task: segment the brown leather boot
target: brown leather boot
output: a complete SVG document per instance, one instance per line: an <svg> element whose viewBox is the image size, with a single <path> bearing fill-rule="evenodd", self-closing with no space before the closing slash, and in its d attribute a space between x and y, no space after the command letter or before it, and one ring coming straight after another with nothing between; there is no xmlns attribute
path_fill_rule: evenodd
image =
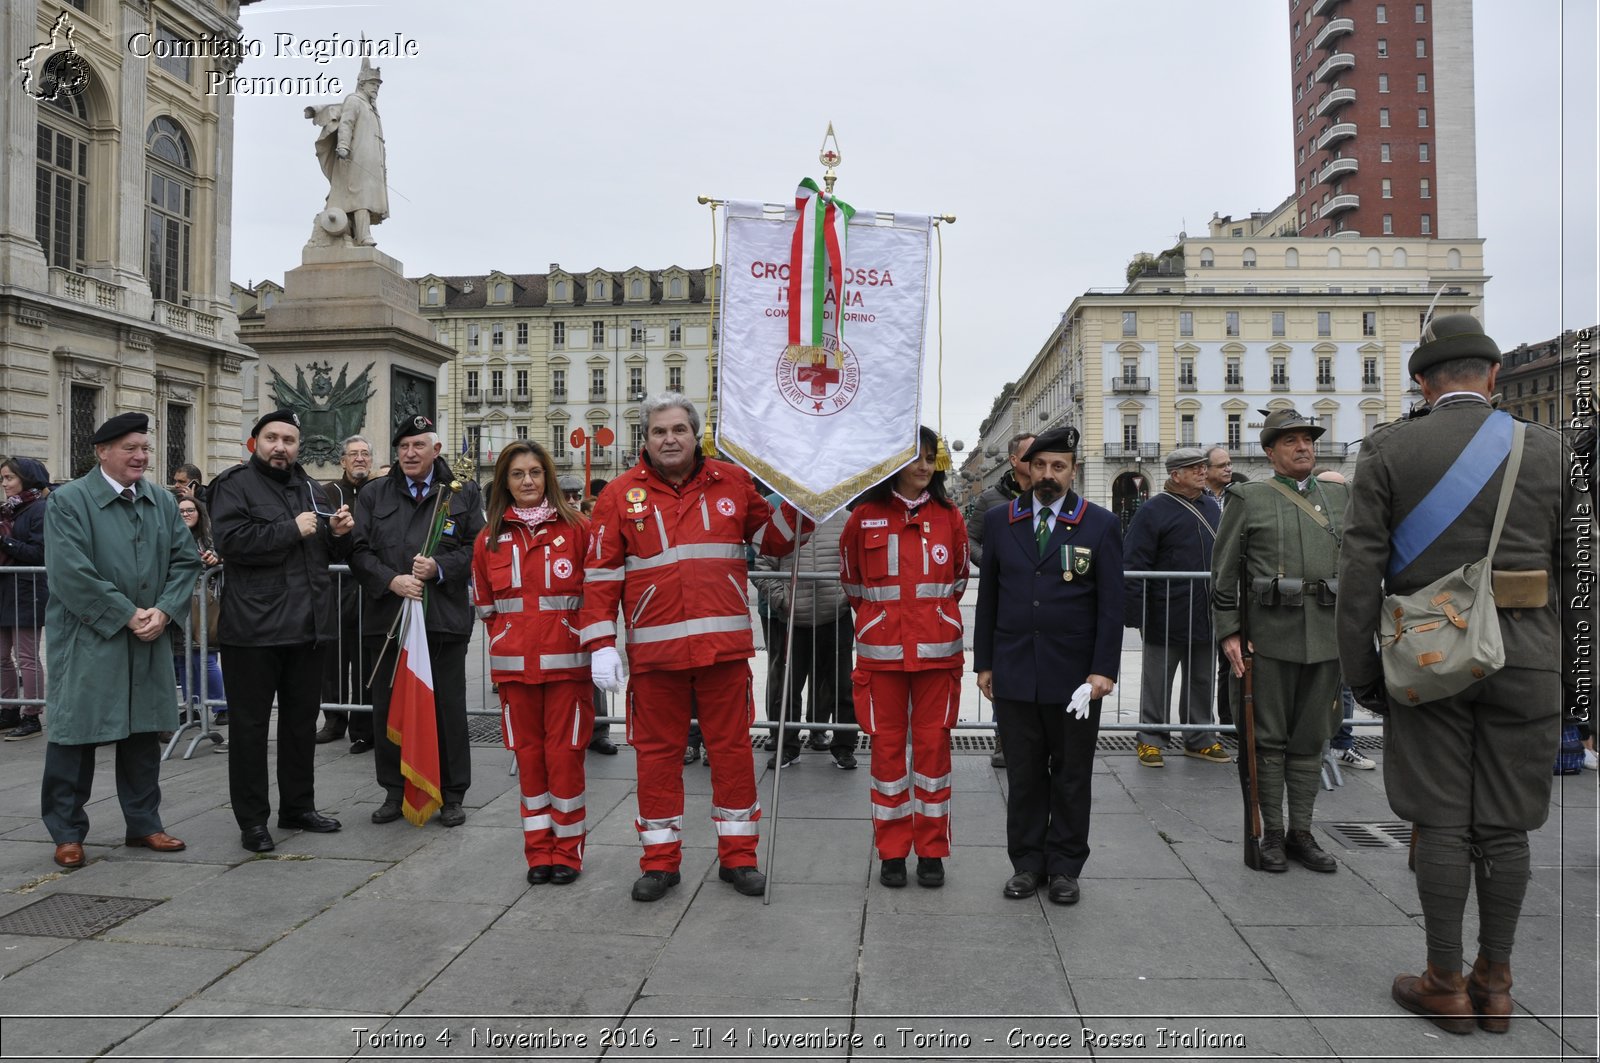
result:
<svg viewBox="0 0 1600 1063"><path fill-rule="evenodd" d="M1466 991L1476 1013L1478 1026L1486 1032L1497 1033L1508 1033L1513 1003L1510 992L1512 980L1508 962L1491 962L1480 954L1474 962L1471 974L1467 980Z"/></svg>
<svg viewBox="0 0 1600 1063"><path fill-rule="evenodd" d="M1455 1034L1470 1034L1475 1026L1473 1004L1467 994L1465 979L1459 971L1444 971L1429 963L1423 976L1400 975L1395 978L1391 993L1393 999L1407 1010L1426 1018L1440 1028Z"/></svg>

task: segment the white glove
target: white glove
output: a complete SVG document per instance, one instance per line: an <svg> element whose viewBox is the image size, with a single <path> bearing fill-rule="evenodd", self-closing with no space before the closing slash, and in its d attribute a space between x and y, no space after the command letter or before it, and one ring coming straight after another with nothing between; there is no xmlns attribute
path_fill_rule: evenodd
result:
<svg viewBox="0 0 1600 1063"><path fill-rule="evenodd" d="M594 685L607 692L617 692L623 690L624 680L621 659L615 647L605 647L593 651L591 655L591 677Z"/></svg>
<svg viewBox="0 0 1600 1063"><path fill-rule="evenodd" d="M1086 719L1088 715L1092 693L1092 688L1087 682L1075 690L1067 706L1067 711L1079 720Z"/></svg>

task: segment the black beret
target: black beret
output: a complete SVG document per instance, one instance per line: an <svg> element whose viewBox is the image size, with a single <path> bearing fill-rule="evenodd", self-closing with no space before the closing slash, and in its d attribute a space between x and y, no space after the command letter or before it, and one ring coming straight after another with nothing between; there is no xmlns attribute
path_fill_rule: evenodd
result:
<svg viewBox="0 0 1600 1063"><path fill-rule="evenodd" d="M1292 430L1307 430L1314 440L1325 433L1326 429L1307 419L1296 410L1292 408L1272 412L1263 410L1258 412L1266 414L1260 438L1263 447L1270 447L1280 435Z"/></svg>
<svg viewBox="0 0 1600 1063"><path fill-rule="evenodd" d="M1485 334L1481 323L1472 314L1453 314L1430 319L1420 338L1420 343L1412 353L1408 362L1408 375L1413 377L1440 363L1460 358L1479 358L1497 365L1502 363L1502 355L1494 341Z"/></svg>
<svg viewBox="0 0 1600 1063"><path fill-rule="evenodd" d="M1079 439L1079 432L1075 427L1066 426L1049 430L1035 438L1022 457L1022 461L1031 461L1035 455L1044 452L1070 453L1076 457Z"/></svg>
<svg viewBox="0 0 1600 1063"><path fill-rule="evenodd" d="M301 425L300 419L294 411L286 409L280 409L265 414L255 423L251 433L252 437L259 435L268 424L276 422L281 422L290 424L298 429Z"/></svg>
<svg viewBox="0 0 1600 1063"><path fill-rule="evenodd" d="M130 412L117 415L104 422L95 432L90 441L95 445L109 443L131 433L149 433L149 419L146 414Z"/></svg>
<svg viewBox="0 0 1600 1063"><path fill-rule="evenodd" d="M392 444L397 446L407 437L435 432L436 428L435 423L424 414L417 414L404 420L397 429L392 440Z"/></svg>

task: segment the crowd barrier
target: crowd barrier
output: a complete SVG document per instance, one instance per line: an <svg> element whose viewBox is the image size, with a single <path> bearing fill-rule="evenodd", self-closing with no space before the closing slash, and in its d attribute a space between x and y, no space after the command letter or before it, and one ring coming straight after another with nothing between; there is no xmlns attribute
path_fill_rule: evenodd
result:
<svg viewBox="0 0 1600 1063"><path fill-rule="evenodd" d="M174 631L174 649L192 644L192 652L176 655L175 686L181 705L180 725L163 754L169 756L187 741L186 758L204 741L221 743L226 736L212 724L213 713L227 710L225 680L222 692L214 691L216 672L206 666L215 647L204 622L195 627L186 616ZM347 564L329 566L341 611L338 635L331 648L332 659L325 662L324 710L371 713L372 704L358 697L371 667L362 654L359 635L361 594L353 594L357 615L345 616L345 585L354 578ZM752 667L756 674L757 720L752 732L776 732L781 682L767 680L779 667L782 648L767 645L777 629L762 613L762 586L772 582L837 583L838 573L757 571L747 573L757 592L752 601L752 621L758 651ZM1101 732L1139 732L1139 686L1147 654L1170 652L1166 645L1143 645L1135 630L1125 629L1123 661L1118 686L1102 706ZM468 664L468 714L498 717L501 709L489 677L487 643L475 624ZM977 695L969 666L963 678L963 709L954 730L980 734L994 731L992 707ZM1214 688L1211 723L1178 723L1180 688L1171 700L1170 721L1156 729L1176 735L1190 731L1209 731L1224 735L1237 733L1233 725L1216 723ZM8 662L0 692L0 708L48 704L48 674L44 675L45 693L39 698L22 697ZM1126 580L1202 583L1209 596L1209 572L1129 571ZM791 708L789 729L858 731L856 723L810 722L808 708L797 703ZM0 569L0 575L14 577L11 593L19 599L46 570L41 567L11 566ZM828 669L839 697L848 697L850 656L834 653ZM219 568L204 573L197 582L196 597L203 602L227 591ZM971 652L976 582L974 577L962 602L967 654ZM1218 652L1213 639L1207 656L1214 674L1218 668ZM1359 718L1351 722L1358 728L1381 727L1381 721ZM597 715L597 722L623 724L623 716ZM38 657L41 670L46 655L41 637ZM353 683L351 665L359 669L362 683ZM809 698L814 687L825 685L809 681L804 694ZM839 622L849 629L848 609ZM815 677L818 668L808 665L807 672ZM206 616L204 608L190 613Z"/></svg>

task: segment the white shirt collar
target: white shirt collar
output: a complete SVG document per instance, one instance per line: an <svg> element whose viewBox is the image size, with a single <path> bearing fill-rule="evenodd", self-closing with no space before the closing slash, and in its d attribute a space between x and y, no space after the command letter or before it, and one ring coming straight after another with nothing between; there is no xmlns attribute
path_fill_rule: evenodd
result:
<svg viewBox="0 0 1600 1063"><path fill-rule="evenodd" d="M137 480L134 484L126 485L119 483L107 474L102 465L99 469L101 474L108 484L110 484L115 492L120 495L123 490L128 489L132 489L136 497L139 494Z"/></svg>
<svg viewBox="0 0 1600 1063"><path fill-rule="evenodd" d="M1061 511L1065 501L1065 493L1057 498L1050 504L1039 509L1038 513L1049 512L1051 515L1051 528L1060 519ZM1037 526L1037 513L1034 522Z"/></svg>

